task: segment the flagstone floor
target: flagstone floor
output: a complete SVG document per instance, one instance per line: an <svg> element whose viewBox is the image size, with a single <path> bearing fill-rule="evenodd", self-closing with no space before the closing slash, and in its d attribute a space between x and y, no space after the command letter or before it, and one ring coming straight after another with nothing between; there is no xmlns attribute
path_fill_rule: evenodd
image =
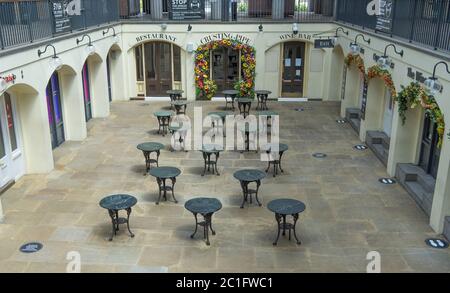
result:
<svg viewBox="0 0 450 293"><path fill-rule="evenodd" d="M197 151L171 153L168 147L161 153L160 164L178 167L183 171L176 184L176 194L180 204L169 203L155 204L158 192L156 182L152 176L143 176L144 160L141 152L136 149L136 144L147 141L159 141L169 146L170 138L156 135L157 123L152 113L167 106L168 102L112 102L111 117L89 121L88 138L81 142L67 142L54 151L55 169L48 174L25 176L1 197L6 219L0 226L0 272L66 272L68 252L75 251L80 253L83 272L365 272L367 264L366 255L371 251L381 252L381 272L450 272L450 254L448 249L443 251L428 248L423 241L428 237L436 236L429 226L427 217L399 185L386 186L379 183L378 179L387 175L384 167L370 151L358 151L351 148L360 141L349 125L335 123L339 115L339 104L318 102L302 103L269 103L270 108L280 113L281 142L288 144L290 148L283 159L285 174L275 178L269 176L263 180L261 190L262 208L254 205L239 209L242 198L240 185L233 177L234 171L250 167L264 170L266 163L261 162L258 154L227 151L219 159L220 176L200 176L203 165L201 153ZM265 206L271 199L287 197L302 200L308 208L301 216L297 232L304 244L300 246L281 238L277 247L271 245L277 233L274 216ZM106 241L110 234L110 220L107 212L98 206L99 199L114 193L129 193L139 198L131 216L131 228L137 237L131 238L122 230L112 242ZM222 201L224 207L212 218L217 234L211 237L211 246L207 247L199 236L195 240L189 237L194 228L194 217L184 209L184 201L198 196L216 197ZM33 254L19 253L21 244L36 240L45 246L40 252ZM203 106L203 113L220 110L224 103L196 102L195 106ZM329 155L324 159L317 159L310 156L318 151ZM192 118L194 104L189 104L188 114ZM299 106L306 107L304 112L294 111Z"/></svg>

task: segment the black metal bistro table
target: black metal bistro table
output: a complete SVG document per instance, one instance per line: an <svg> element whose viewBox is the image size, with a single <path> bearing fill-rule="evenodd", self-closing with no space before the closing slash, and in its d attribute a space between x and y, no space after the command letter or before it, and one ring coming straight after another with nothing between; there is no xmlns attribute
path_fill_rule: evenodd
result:
<svg viewBox="0 0 450 293"><path fill-rule="evenodd" d="M177 168L173 167L159 167L155 168L152 168L149 172L150 175L156 178L158 184L159 190L159 195L158 199L156 203L158 205L162 196L167 202L167 191L171 191L174 202L178 203L175 197L174 192L174 187L176 182L176 178L181 174L181 170ZM166 180L171 179L171 186L166 185Z"/></svg>
<svg viewBox="0 0 450 293"><path fill-rule="evenodd" d="M249 98L240 98L235 101L237 101L239 110L241 115L245 118L250 114L251 102L252 104L253 100Z"/></svg>
<svg viewBox="0 0 450 293"><path fill-rule="evenodd" d="M162 134L164 137L167 133L171 118L173 116L173 112L171 111L158 111L154 113L155 117L157 117L159 126L158 133L158 134Z"/></svg>
<svg viewBox="0 0 450 293"><path fill-rule="evenodd" d="M182 95L185 92L182 90L168 90L166 93L169 95L171 102L181 99Z"/></svg>
<svg viewBox="0 0 450 293"><path fill-rule="evenodd" d="M238 123L238 128L244 135L244 140L245 147L244 145L244 150L241 150L241 154L245 149L246 152L250 151L250 138L252 136L250 135L255 136L258 130L258 126L254 124L244 123ZM258 146L254 145L256 153L258 151L257 147ZM253 137L255 144L256 142L256 137Z"/></svg>
<svg viewBox="0 0 450 293"><path fill-rule="evenodd" d="M262 129L267 129L267 131L270 127L270 133L272 129L273 120L274 116L279 116L279 113L274 111L267 110L265 111L261 111L257 112L258 117L259 116L263 116L267 117L267 119L266 124L261 125L264 127L266 127Z"/></svg>
<svg viewBox="0 0 450 293"><path fill-rule="evenodd" d="M228 109L228 104L231 104L232 106L233 111L235 108L234 102L236 98L239 93L239 91L235 90L226 90L221 93L224 94L225 99L226 103L225 109Z"/></svg>
<svg viewBox="0 0 450 293"><path fill-rule="evenodd" d="M118 194L114 195L111 195L104 198L98 203L102 208L107 209L112 221L112 233L109 241L113 240L114 235L116 235L119 230L119 224L127 224L127 228L130 235L133 239L134 235L131 231L129 224L129 220L132 209L137 203L137 199L131 195L123 194ZM124 209L127 213L127 217L123 218L119 217L119 211Z"/></svg>
<svg viewBox="0 0 450 293"><path fill-rule="evenodd" d="M185 146L185 141L187 133L187 129L183 128L183 123L174 124L174 122L173 121L169 127L169 131L173 136L176 132L179 136L179 138L174 137L175 140L173 141L174 145L172 145L172 152L176 150L181 150L185 150L183 151L187 152ZM176 147L176 146L177 142L179 147L178 149Z"/></svg>
<svg viewBox="0 0 450 293"><path fill-rule="evenodd" d="M277 177L275 176L278 175L278 169L283 173L284 173L281 162L283 154L289 149L288 145L284 144L267 144L263 146L262 145L262 150L266 152L268 156L268 166L266 170L266 174L269 170L271 165L273 165L274 169L273 177Z"/></svg>
<svg viewBox="0 0 450 293"><path fill-rule="evenodd" d="M164 149L164 145L160 143L154 142L145 142L147 143L142 143L137 146L137 149L141 150L143 153L145 159L146 169L146 173L143 175L147 175L151 167L151 163L155 163L158 167L159 166L159 162L160 150ZM151 159L151 153L152 153L155 152L156 154L156 159Z"/></svg>
<svg viewBox="0 0 450 293"><path fill-rule="evenodd" d="M300 201L292 199L277 199L272 201L268 204L267 208L274 213L277 223L278 232L277 237L273 245L277 245L281 230L283 230L282 236L286 236L286 230L289 230L289 240L291 240L291 229L299 246L301 243L296 234L296 224L299 218L299 214L303 212L306 208L305 204ZM293 223L286 223L286 217L290 215L293 217Z"/></svg>
<svg viewBox="0 0 450 293"><path fill-rule="evenodd" d="M248 202L252 203L252 196L254 193L257 202L259 206L263 206L260 202L258 197L259 189L261 184L261 180L265 178L266 174L260 170L252 169L244 169L246 170L241 170L234 173L234 178L240 181L241 186L243 191L243 200L241 208L244 208L244 203L250 201ZM249 183L256 183L256 189L249 189Z"/></svg>
<svg viewBox="0 0 450 293"><path fill-rule="evenodd" d="M187 104L188 106L189 102L185 100L174 100L176 101L171 101L171 106L175 108L176 112L177 115L184 114L186 114Z"/></svg>
<svg viewBox="0 0 450 293"><path fill-rule="evenodd" d="M218 211L222 208L222 204L218 199L212 198L206 198L200 197L202 198L196 198L189 200L185 203L185 207L188 211L192 212L195 218L196 224L194 233L189 237L193 238L197 232L199 226L203 227L204 231L204 239L206 240L206 244L210 246L209 235L209 228L212 232L212 235L216 235L216 233L212 227L212 217L214 213ZM197 216L198 214L202 215L205 221L199 222Z"/></svg>
<svg viewBox="0 0 450 293"><path fill-rule="evenodd" d="M220 112L212 112L208 113L208 115L211 119L212 123L212 127L215 129L219 129L219 125L221 124L219 122L221 119L222 123L223 135L225 138L226 134L226 130L225 132L226 126L226 117L231 115L234 116L234 114L233 112L221 111L223 112L218 111Z"/></svg>
<svg viewBox="0 0 450 293"><path fill-rule="evenodd" d="M263 90L257 90L256 92L255 90L256 97L257 95L258 104L256 108L256 110L260 109L261 110L268 110L267 104L268 96L272 93L271 91Z"/></svg>
<svg viewBox="0 0 450 293"><path fill-rule="evenodd" d="M203 156L204 162L204 169L202 175L203 176L205 175L207 170L212 171L213 175L214 173L218 176L220 176L217 166L218 161L220 153L221 152L223 151L223 146L216 144L205 144L202 149L201 151ZM212 155L214 155L214 159L212 161L211 158Z"/></svg>

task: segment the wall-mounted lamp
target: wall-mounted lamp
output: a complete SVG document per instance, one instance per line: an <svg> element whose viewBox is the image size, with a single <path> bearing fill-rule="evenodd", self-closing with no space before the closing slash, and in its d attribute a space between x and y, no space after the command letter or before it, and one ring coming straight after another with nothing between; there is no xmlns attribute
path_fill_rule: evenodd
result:
<svg viewBox="0 0 450 293"><path fill-rule="evenodd" d="M338 37L338 32L341 31L348 36L349 32L350 31L345 31L343 27L338 27L335 32L335 35L332 40L333 41L333 45L335 45L337 42L337 40L339 36Z"/></svg>
<svg viewBox="0 0 450 293"><path fill-rule="evenodd" d="M353 55L357 55L361 52L361 48L357 43L357 41L358 37L362 37L363 41L367 42L369 45L371 41L371 39L369 38L366 39L363 34L357 34L355 37L355 38L354 42L350 44L350 48L351 52Z"/></svg>
<svg viewBox="0 0 450 293"><path fill-rule="evenodd" d="M96 50L94 46L91 41L91 37L89 35L85 34L86 35L83 35L81 39L76 39L77 45L83 41L85 37L87 37L89 42L88 43L87 48L86 46L86 50L89 56L94 54Z"/></svg>
<svg viewBox="0 0 450 293"><path fill-rule="evenodd" d="M437 67L441 64L445 65L446 70L449 75L450 73L449 68L447 63L445 61L441 61L437 63L436 63L433 70L433 75L427 79L426 79L424 83L427 89L431 95L435 95L437 92L441 92L443 88L443 86L438 82L438 78L436 76L436 71Z"/></svg>
<svg viewBox="0 0 450 293"><path fill-rule="evenodd" d="M187 28L187 31L190 32L192 31L192 26L190 23Z"/></svg>
<svg viewBox="0 0 450 293"><path fill-rule="evenodd" d="M111 29L113 32L113 37L114 43L118 43L119 42L119 38L118 35L117 35L115 30L114 27L108 27L110 28L106 28L108 29L102 32L104 37Z"/></svg>
<svg viewBox="0 0 450 293"><path fill-rule="evenodd" d="M393 47L394 48L394 52L402 57L403 57L404 53L404 50L402 50L398 51L396 46L394 45L396 44L389 44L385 47L384 54L378 58L377 63L380 67L386 70L391 66L391 61L389 57L387 55L387 50L389 47Z"/></svg>
<svg viewBox="0 0 450 293"><path fill-rule="evenodd" d="M263 32L263 26L261 23L258 27L259 32Z"/></svg>
<svg viewBox="0 0 450 293"><path fill-rule="evenodd" d="M163 23L160 25L162 30L166 30L167 28L167 24L165 23Z"/></svg>
<svg viewBox="0 0 450 293"><path fill-rule="evenodd" d="M57 70L61 69L62 65L62 61L60 57L57 56L55 47L53 45L49 44L43 49L45 50L41 51L39 48L38 53L38 57L40 58L42 54L46 53L47 50L50 46L53 50L53 55L50 60L50 65L53 70Z"/></svg>
<svg viewBox="0 0 450 293"><path fill-rule="evenodd" d="M298 34L299 30L298 28L298 24L297 23L293 23L293 24L292 28L293 32L294 35Z"/></svg>

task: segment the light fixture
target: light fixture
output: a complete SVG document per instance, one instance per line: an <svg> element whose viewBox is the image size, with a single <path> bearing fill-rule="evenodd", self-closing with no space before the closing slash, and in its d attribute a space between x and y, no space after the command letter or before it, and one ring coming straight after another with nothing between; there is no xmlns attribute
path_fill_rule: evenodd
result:
<svg viewBox="0 0 450 293"><path fill-rule="evenodd" d="M350 43L350 48L352 56L353 55L357 55L361 52L361 48L357 43L357 41L358 37L362 37L364 41L370 44L371 40L370 38L366 39L363 34L357 34L353 43Z"/></svg>
<svg viewBox="0 0 450 293"><path fill-rule="evenodd" d="M298 29L298 24L297 23L293 23L293 24L292 28L293 32L294 35L298 34L299 30Z"/></svg>
<svg viewBox="0 0 450 293"><path fill-rule="evenodd" d="M117 43L119 42L119 38L118 35L117 35L114 27L110 27L108 28L106 28L108 29L102 32L104 37L110 30L111 29L113 32L113 37L114 43L118 44Z"/></svg>
<svg viewBox="0 0 450 293"><path fill-rule="evenodd" d="M442 85L438 82L438 78L436 76L436 71L437 67L441 64L445 65L446 70L449 75L450 73L449 68L447 63L445 61L441 61L437 63L436 63L433 70L433 75L427 79L426 79L424 83L428 91L431 95L435 95L438 92L442 91Z"/></svg>
<svg viewBox="0 0 450 293"><path fill-rule="evenodd" d="M83 41L85 37L87 37L89 42L86 48L86 53L87 51L88 55L92 55L97 51L92 43L91 38L89 35L85 34L86 35L83 35L81 39L76 39L77 45Z"/></svg>
<svg viewBox="0 0 450 293"><path fill-rule="evenodd" d="M335 32L335 38L339 37L338 36L338 32L341 31L348 36L349 35L349 31L345 31L343 27L338 27Z"/></svg>
<svg viewBox="0 0 450 293"><path fill-rule="evenodd" d="M163 23L160 25L162 30L166 30L167 28L167 24L165 23Z"/></svg>
<svg viewBox="0 0 450 293"><path fill-rule="evenodd" d="M263 25L261 24L258 26L259 32L263 32Z"/></svg>
<svg viewBox="0 0 450 293"><path fill-rule="evenodd" d="M189 24L187 30L189 32L193 31L192 30L192 26L193 25Z"/></svg>
<svg viewBox="0 0 450 293"><path fill-rule="evenodd" d="M402 50L398 51L396 45L391 43L392 44L389 44L385 47L384 54L378 58L377 63L382 69L386 70L390 67L391 63L391 61L388 57L387 54L387 50L389 47L393 47L394 48L394 52L402 57L403 57L404 53L404 50Z"/></svg>
<svg viewBox="0 0 450 293"><path fill-rule="evenodd" d="M59 70L60 70L62 66L62 62L61 58L57 56L55 47L53 45L49 44L43 49L45 50L41 51L39 48L38 53L38 57L40 58L42 54L46 53L47 50L50 46L53 50L53 55L50 60L50 67L54 70L52 71Z"/></svg>

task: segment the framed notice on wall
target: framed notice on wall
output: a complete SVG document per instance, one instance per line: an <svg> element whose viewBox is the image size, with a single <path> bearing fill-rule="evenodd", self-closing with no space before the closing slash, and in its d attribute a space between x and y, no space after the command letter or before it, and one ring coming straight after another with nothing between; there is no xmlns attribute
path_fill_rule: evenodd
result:
<svg viewBox="0 0 450 293"><path fill-rule="evenodd" d="M363 90L362 94L361 105L361 119L364 120L365 120L366 109L367 103L367 99L368 85L368 81L365 77L364 79Z"/></svg>
<svg viewBox="0 0 450 293"><path fill-rule="evenodd" d="M380 15L377 16L376 25L375 29L379 31L387 33L391 33L392 29L393 18L394 8L393 0L379 0L380 2Z"/></svg>
<svg viewBox="0 0 450 293"><path fill-rule="evenodd" d="M184 20L201 19L205 19L205 0L169 0L169 20Z"/></svg>

